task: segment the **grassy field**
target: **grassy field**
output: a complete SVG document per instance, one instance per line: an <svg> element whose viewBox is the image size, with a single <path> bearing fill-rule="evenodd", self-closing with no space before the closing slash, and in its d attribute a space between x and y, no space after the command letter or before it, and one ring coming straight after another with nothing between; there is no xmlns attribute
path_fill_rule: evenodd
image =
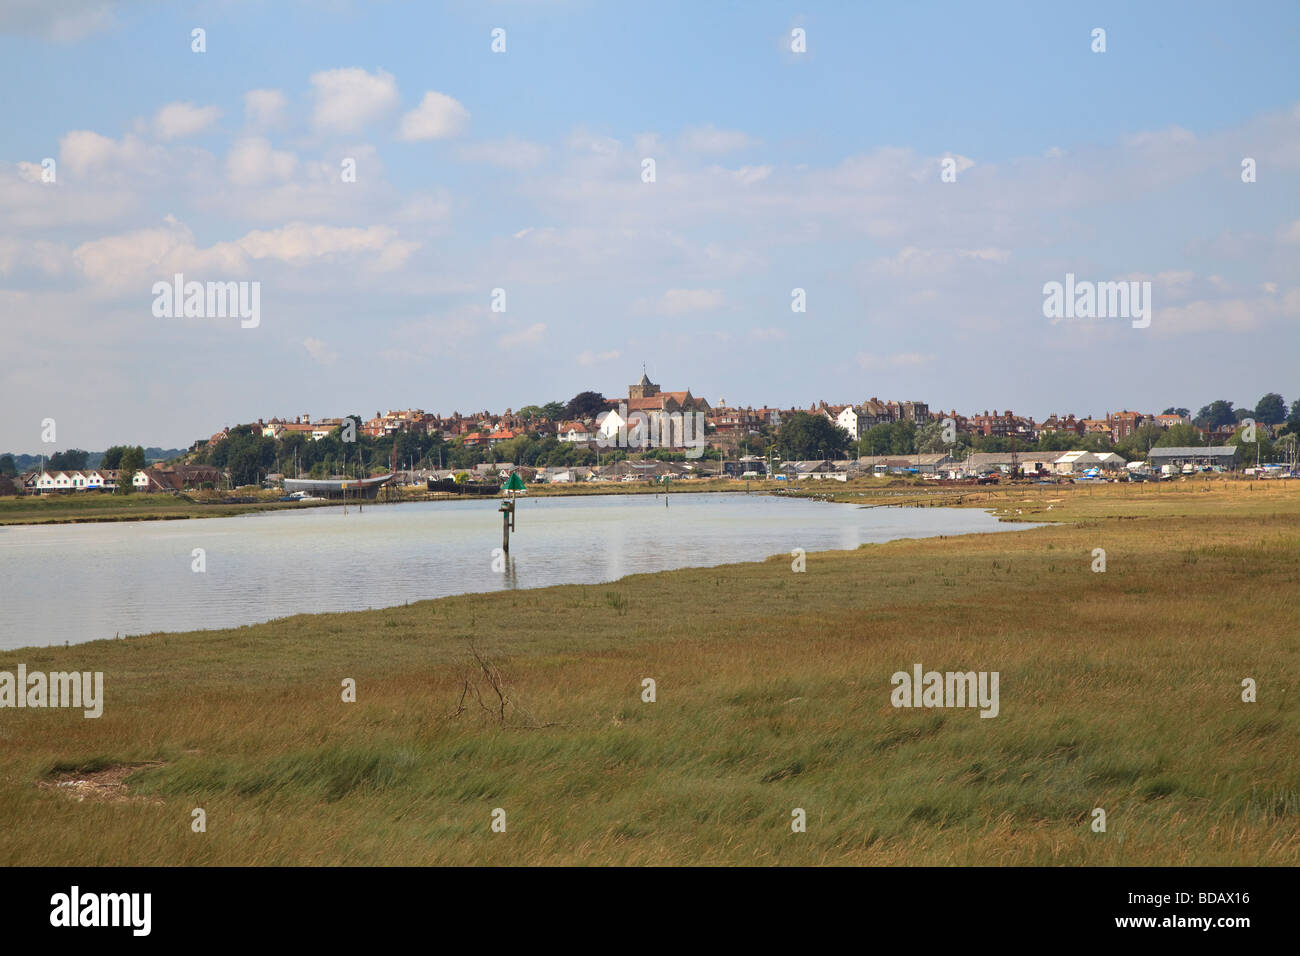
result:
<svg viewBox="0 0 1300 956"><path fill-rule="evenodd" d="M229 516L264 510L309 507L310 503L279 503L280 492L262 494L261 502L240 504L222 504L159 493L138 493L127 495L79 492L64 494L0 497L0 525L39 524L156 520Z"/></svg>
<svg viewBox="0 0 1300 956"><path fill-rule="evenodd" d="M1056 523L1018 533L903 541L808 556L806 573L792 573L791 558L631 577L613 584L462 596L372 612L301 616L245 628L0 653L0 670L103 670L107 703L99 720L60 710L0 710L0 864L1295 864L1300 861L1300 483L1201 482L964 490L961 504ZM974 709L894 709L889 676L918 663L928 670L999 671L1000 716L983 720ZM807 833L791 832L792 809L806 810ZM1258 703L1242 702L1242 680L1257 681ZM657 681L657 702L640 700L645 677ZM356 680L357 702L341 702L343 679ZM506 810L506 833L491 831L493 809ZM1106 810L1106 833L1091 830L1094 807ZM1106 573L1092 572L1094 548L1106 549ZM191 831L193 809L206 811L206 833ZM935 503L920 490L908 502Z"/></svg>

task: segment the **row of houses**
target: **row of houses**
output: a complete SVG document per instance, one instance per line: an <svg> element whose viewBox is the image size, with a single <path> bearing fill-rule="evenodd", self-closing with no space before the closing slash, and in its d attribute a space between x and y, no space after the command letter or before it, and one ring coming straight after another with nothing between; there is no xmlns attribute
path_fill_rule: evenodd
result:
<svg viewBox="0 0 1300 956"><path fill-rule="evenodd" d="M120 472L110 469L63 470L57 469L45 469L20 475L14 486L23 494L39 494L90 491L117 491ZM133 474L131 480L133 490L145 492L172 492L215 486L224 476L221 470L211 465L152 465Z"/></svg>
<svg viewBox="0 0 1300 956"><path fill-rule="evenodd" d="M804 408L732 407L723 398L715 406L690 390L665 390L644 375L627 389L627 398L606 398L604 411L579 420L554 421L505 409L503 414L484 412L441 416L418 409L378 411L361 425L362 433L377 439L400 433L431 434L472 447L489 448L527 434L549 435L565 443L592 444L629 422L638 411L656 422L691 413L702 413L712 445L731 448L740 437L766 427L779 428L784 420L797 413L819 414L843 429L857 442L873 426L909 422L917 426L951 420L957 432L987 437L1014 439L1029 444L1053 433L1086 438L1098 435L1117 444L1148 424L1164 429L1191 424L1189 417L1173 414L1154 415L1125 409L1096 418L1054 413L1041 420L998 409L965 416L953 411L932 411L925 401L868 399L860 403L830 404L823 400ZM314 421L306 414L292 420L276 418L255 423L261 434L279 439L296 433L318 441L343 424L344 418L326 418ZM1236 426L1231 425L1201 431L1202 439L1227 441ZM195 444L194 448L220 440L225 430ZM678 447L672 442L681 441L669 426L666 447Z"/></svg>

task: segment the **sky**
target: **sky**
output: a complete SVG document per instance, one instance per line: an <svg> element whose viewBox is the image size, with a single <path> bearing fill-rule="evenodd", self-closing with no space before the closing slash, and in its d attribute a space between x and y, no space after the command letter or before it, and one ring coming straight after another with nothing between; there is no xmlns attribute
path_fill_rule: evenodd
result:
<svg viewBox="0 0 1300 956"><path fill-rule="evenodd" d="M714 403L787 407L897 399L970 414L1010 408L1020 415L1196 408L1220 397L1251 407L1268 390L1300 398L1300 4L687 2L645 4L534 0L467 2L0 0L0 450L25 453L125 443L181 448L226 426L276 416L330 417L412 407L448 415L566 400L587 388L620 397L645 369L666 390L688 389ZM1151 282L1150 322L1044 315L1045 283ZM256 282L261 302L255 327L232 316L159 316L155 283Z"/></svg>

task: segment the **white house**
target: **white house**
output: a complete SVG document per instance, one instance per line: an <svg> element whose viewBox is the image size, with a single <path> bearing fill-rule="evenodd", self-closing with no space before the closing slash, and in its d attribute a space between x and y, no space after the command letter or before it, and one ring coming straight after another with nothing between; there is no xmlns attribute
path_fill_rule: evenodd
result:
<svg viewBox="0 0 1300 956"><path fill-rule="evenodd" d="M561 424L557 430L557 440L563 442L587 442L593 440L593 435L586 425L576 421Z"/></svg>

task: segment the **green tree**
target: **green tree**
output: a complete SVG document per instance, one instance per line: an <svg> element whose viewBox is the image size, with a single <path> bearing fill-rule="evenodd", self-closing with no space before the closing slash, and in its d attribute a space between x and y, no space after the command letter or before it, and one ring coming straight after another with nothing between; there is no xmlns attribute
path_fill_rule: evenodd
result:
<svg viewBox="0 0 1300 956"><path fill-rule="evenodd" d="M777 436L777 445L784 460L805 460L843 457L852 442L846 430L831 422L825 416L799 412L791 416L782 423Z"/></svg>
<svg viewBox="0 0 1300 956"><path fill-rule="evenodd" d="M1253 465L1257 462L1266 462L1270 460L1273 453L1273 446L1264 427L1255 426L1254 442L1245 441L1245 428L1241 427L1236 430L1232 437L1228 439L1228 444L1239 447L1238 465L1243 466Z"/></svg>
<svg viewBox="0 0 1300 956"><path fill-rule="evenodd" d="M70 449L52 454L46 466L53 470L84 470L87 466L88 452L80 449Z"/></svg>
<svg viewBox="0 0 1300 956"><path fill-rule="evenodd" d="M101 462L101 467L110 470L115 470L119 468L123 454L126 450L126 446L121 446L115 445L108 448L105 452Z"/></svg>
<svg viewBox="0 0 1300 956"><path fill-rule="evenodd" d="M903 456L915 454L917 450L917 427L910 420L892 423L885 423L870 427L859 441L857 447L860 456Z"/></svg>
<svg viewBox="0 0 1300 956"><path fill-rule="evenodd" d="M1280 424L1286 419L1287 407L1281 395L1275 392L1270 392L1261 397L1254 410L1254 418L1257 422L1269 424Z"/></svg>
<svg viewBox="0 0 1300 956"><path fill-rule="evenodd" d="M944 452L949 450L948 445L944 440L944 428L941 421L931 421L921 426L916 432L916 450L922 454Z"/></svg>
<svg viewBox="0 0 1300 956"><path fill-rule="evenodd" d="M1196 424L1213 429L1224 425L1235 424L1236 420L1232 401L1216 400L1201 408L1195 420Z"/></svg>
<svg viewBox="0 0 1300 956"><path fill-rule="evenodd" d="M232 485L237 486L252 485L258 482L262 468L257 446L251 442L242 444L231 456L228 465L228 469Z"/></svg>
<svg viewBox="0 0 1300 956"><path fill-rule="evenodd" d="M558 421L564 416L565 408L564 404L553 401L545 404L541 409L543 417L551 421Z"/></svg>
<svg viewBox="0 0 1300 956"><path fill-rule="evenodd" d="M1176 407L1168 407L1160 414L1167 415L1177 415L1186 418L1190 418L1191 416L1190 410L1186 408Z"/></svg>
<svg viewBox="0 0 1300 956"><path fill-rule="evenodd" d="M1041 452L1054 451L1063 451L1075 450L1081 439L1074 431L1063 430L1045 432L1037 442L1037 450Z"/></svg>
<svg viewBox="0 0 1300 956"><path fill-rule="evenodd" d="M136 473L144 469L146 462L143 446L126 446L122 450L117 471L116 494L129 494L133 490L132 481Z"/></svg>
<svg viewBox="0 0 1300 956"><path fill-rule="evenodd" d="M1141 426L1116 444L1115 451L1130 460L1144 459L1150 448L1156 445L1163 436L1164 432L1159 426L1152 423L1148 423Z"/></svg>
<svg viewBox="0 0 1300 956"><path fill-rule="evenodd" d="M584 391L574 396L566 405L563 412L564 416L569 419L582 419L594 417L605 409L605 399L601 393L593 391Z"/></svg>
<svg viewBox="0 0 1300 956"><path fill-rule="evenodd" d="M0 455L0 474L9 477L14 477L18 474L16 463L12 454Z"/></svg>
<svg viewBox="0 0 1300 956"><path fill-rule="evenodd" d="M1188 424L1179 424L1167 429L1164 433L1155 443L1154 447L1197 447L1203 444L1198 431L1194 425Z"/></svg>

